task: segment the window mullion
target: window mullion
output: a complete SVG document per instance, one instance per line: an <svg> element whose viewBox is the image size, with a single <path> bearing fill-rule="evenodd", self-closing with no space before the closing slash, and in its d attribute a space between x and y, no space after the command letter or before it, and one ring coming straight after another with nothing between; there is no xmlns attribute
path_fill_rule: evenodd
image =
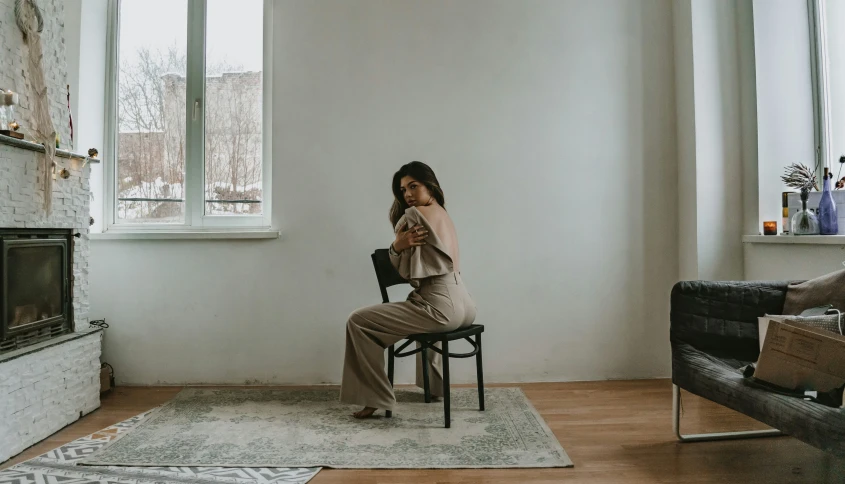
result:
<svg viewBox="0 0 845 484"><path fill-rule="evenodd" d="M813 91L814 123L815 132L816 176L821 179L824 166L832 169L830 103L829 75L827 47L825 4L822 0L808 0L808 9L810 16L811 75Z"/></svg>
<svg viewBox="0 0 845 484"><path fill-rule="evenodd" d="M273 23L274 19L273 6L274 0L264 0L263 37L263 63L262 70L263 74L262 97L263 101L262 106L262 208L264 219L264 225L270 226L271 222L272 192L271 186L272 182L272 131L273 127L272 118L272 108L273 98L272 94L273 68Z"/></svg>
<svg viewBox="0 0 845 484"><path fill-rule="evenodd" d="M186 224L193 226L201 226L204 214L204 170L205 76L206 0L189 0L186 90L186 131L185 196Z"/></svg>
<svg viewBox="0 0 845 484"><path fill-rule="evenodd" d="M117 134L119 129L118 122L118 78L119 69L118 60L120 0L111 0L108 5L108 35L106 69L107 74L105 107L106 113L104 144L104 151L107 155L104 167L104 186L106 205L105 222L102 227L106 230L117 223L117 199L118 193L117 178L118 168L117 161L118 157Z"/></svg>

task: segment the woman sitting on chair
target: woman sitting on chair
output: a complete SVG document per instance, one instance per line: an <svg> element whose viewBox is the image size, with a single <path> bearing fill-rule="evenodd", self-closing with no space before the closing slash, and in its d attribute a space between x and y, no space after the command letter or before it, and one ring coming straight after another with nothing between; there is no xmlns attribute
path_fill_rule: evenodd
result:
<svg viewBox="0 0 845 484"><path fill-rule="evenodd" d="M391 261L402 277L410 282L414 289L404 302L381 304L356 310L349 318L347 325L345 357L340 401L365 407L352 415L357 418L368 418L378 409L393 411L396 402L393 390L384 367L384 349L412 334L453 331L470 325L475 321L476 307L460 276L459 247L455 227L445 208L444 194L432 169L424 163L416 161L403 166L393 177L392 188L395 199L389 215L396 237L389 249ZM431 394L437 397L444 395L440 354L430 354L428 358ZM416 384L423 387L421 358L418 353Z"/></svg>

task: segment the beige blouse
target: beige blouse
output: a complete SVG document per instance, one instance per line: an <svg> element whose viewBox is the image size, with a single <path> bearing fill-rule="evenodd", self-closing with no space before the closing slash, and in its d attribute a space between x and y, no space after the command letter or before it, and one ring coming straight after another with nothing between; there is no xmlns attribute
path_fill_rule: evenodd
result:
<svg viewBox="0 0 845 484"><path fill-rule="evenodd" d="M454 272L454 264L445 246L424 216L414 207L409 207L406 211L404 216L400 219L395 228L395 232L407 224L409 228L418 225L423 227L430 233L424 245L410 248L403 251L398 255L390 254L391 261L403 278L412 282L429 277L447 274Z"/></svg>

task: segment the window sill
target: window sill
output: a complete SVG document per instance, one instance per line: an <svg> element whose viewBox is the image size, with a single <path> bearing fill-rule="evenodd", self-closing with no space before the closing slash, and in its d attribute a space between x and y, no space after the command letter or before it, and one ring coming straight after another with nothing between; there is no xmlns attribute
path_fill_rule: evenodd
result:
<svg viewBox="0 0 845 484"><path fill-rule="evenodd" d="M281 236L278 230L265 229L259 230L221 230L160 230L156 231L150 230L111 230L101 233L91 233L88 237L92 240L210 240L233 239L277 239Z"/></svg>
<svg viewBox="0 0 845 484"><path fill-rule="evenodd" d="M845 235L820 235L804 236L782 235L775 236L755 235L744 235L741 241L746 244L783 244L806 245L841 245L845 246Z"/></svg>

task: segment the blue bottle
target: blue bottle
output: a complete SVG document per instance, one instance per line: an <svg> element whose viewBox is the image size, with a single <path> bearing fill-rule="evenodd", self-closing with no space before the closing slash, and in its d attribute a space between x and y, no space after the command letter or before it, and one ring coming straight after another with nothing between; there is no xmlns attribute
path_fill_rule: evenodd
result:
<svg viewBox="0 0 845 484"><path fill-rule="evenodd" d="M831 177L829 173L829 169L825 166L824 173L823 190L820 201L818 214L820 234L825 235L838 235L838 218L836 205L833 199L830 187L830 181Z"/></svg>

